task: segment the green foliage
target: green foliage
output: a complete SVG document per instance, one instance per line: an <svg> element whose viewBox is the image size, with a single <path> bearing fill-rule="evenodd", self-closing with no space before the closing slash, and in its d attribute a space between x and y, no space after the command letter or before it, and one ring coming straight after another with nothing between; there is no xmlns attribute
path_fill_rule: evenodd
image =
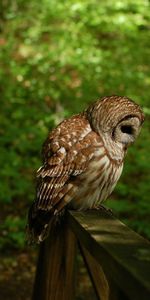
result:
<svg viewBox="0 0 150 300"><path fill-rule="evenodd" d="M25 234L24 236L25 224L25 219L22 219L18 216L14 216L8 215L6 218L4 223L0 226L2 234L0 238L0 249L3 249L7 244L8 250L10 246L13 246L14 249L19 248L23 248L24 246L24 240Z"/></svg>
<svg viewBox="0 0 150 300"><path fill-rule="evenodd" d="M149 126L150 128L149 87L150 82L149 73L149 43L150 37L149 24L150 20L149 9L149 0L140 0L136 1L130 0L123 1L115 0L102 1L92 0L77 1L73 0L46 0L26 2L22 0L16 0L9 3L3 0L1 6L1 18L2 34L0 38L1 51L0 56L1 62L0 75L1 97L1 119L0 140L2 148L0 157L1 171L0 189L1 193L0 201L8 206L13 211L19 202L25 203L22 218L24 218L30 201L34 199L34 172L40 165L40 153L41 145L46 136L48 131L64 117L81 110L91 101L105 95L115 94L126 95L134 99L143 106L147 117L140 139L130 150L126 162L124 173L114 195L113 208L119 212L120 216L141 233L150 236L147 224L150 207L148 203L150 190L149 184L150 178L149 170L150 160ZM22 242L23 226L18 222L18 230L13 233L8 225L7 217L4 225L8 230L7 240L20 246ZM19 211L16 218L20 218Z"/></svg>

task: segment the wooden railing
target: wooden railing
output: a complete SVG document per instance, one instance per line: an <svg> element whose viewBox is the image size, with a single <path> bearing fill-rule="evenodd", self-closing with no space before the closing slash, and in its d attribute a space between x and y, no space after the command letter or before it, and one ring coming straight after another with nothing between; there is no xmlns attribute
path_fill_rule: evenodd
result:
<svg viewBox="0 0 150 300"><path fill-rule="evenodd" d="M65 217L65 222L60 224L50 232L49 238L45 242L41 244L33 293L33 300L71 300L75 299L76 281L76 272L78 271L76 267L76 252L78 247L83 258L98 299L103 300L123 300L127 299L136 300L150 300L150 243L106 212L102 211L88 211L84 213L69 211Z"/></svg>

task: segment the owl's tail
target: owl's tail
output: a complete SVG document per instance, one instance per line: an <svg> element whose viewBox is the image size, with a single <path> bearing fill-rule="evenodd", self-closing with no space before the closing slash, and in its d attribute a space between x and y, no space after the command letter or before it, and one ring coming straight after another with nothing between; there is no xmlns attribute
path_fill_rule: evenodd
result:
<svg viewBox="0 0 150 300"><path fill-rule="evenodd" d="M36 209L35 204L36 203L33 203L29 211L28 217L27 232L27 240L29 244L35 243L39 243L46 239L49 233L50 228L54 222L54 216L52 211L38 210Z"/></svg>

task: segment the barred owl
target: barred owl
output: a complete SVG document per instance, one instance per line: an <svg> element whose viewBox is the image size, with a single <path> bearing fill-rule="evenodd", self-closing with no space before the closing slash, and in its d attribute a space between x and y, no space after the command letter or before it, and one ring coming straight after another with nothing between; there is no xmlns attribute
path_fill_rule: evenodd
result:
<svg viewBox="0 0 150 300"><path fill-rule="evenodd" d="M30 238L38 243L44 240L48 233L51 222L67 207L77 210L85 210L98 207L112 192L122 172L123 164L126 151L128 146L133 143L140 131L144 118L143 112L139 106L127 97L113 96L109 96L97 101L91 105L83 112L66 119L57 126L48 136L43 146L43 164L37 172L37 191L36 198L29 211L28 224L28 230L30 234Z"/></svg>

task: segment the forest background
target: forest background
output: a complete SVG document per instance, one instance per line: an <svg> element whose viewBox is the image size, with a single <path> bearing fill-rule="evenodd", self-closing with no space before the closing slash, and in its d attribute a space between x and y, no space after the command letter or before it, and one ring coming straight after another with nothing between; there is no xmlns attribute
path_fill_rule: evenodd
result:
<svg viewBox="0 0 150 300"><path fill-rule="evenodd" d="M43 0L39 1L33 0L29 1L19 0L2 0L0 6L0 45L1 49L0 54L1 65L0 70L0 89L1 93L0 108L0 138L1 148L0 163L1 167L0 174L0 186L1 224L0 249L9 255L5 262L6 267L13 253L26 253L26 249L24 233L27 211L35 196L35 171L41 164L41 146L49 131L64 118L81 111L91 102L103 96L112 94L125 95L133 99L143 107L146 116L146 120L140 136L134 146L129 149L123 174L114 192L107 203L121 220L145 237L150 239L150 228L149 224L150 208L149 196L150 192L150 140L149 136L150 122L150 2L146 0L105 0L100 1L96 0ZM11 261L13 267L14 258Z"/></svg>

